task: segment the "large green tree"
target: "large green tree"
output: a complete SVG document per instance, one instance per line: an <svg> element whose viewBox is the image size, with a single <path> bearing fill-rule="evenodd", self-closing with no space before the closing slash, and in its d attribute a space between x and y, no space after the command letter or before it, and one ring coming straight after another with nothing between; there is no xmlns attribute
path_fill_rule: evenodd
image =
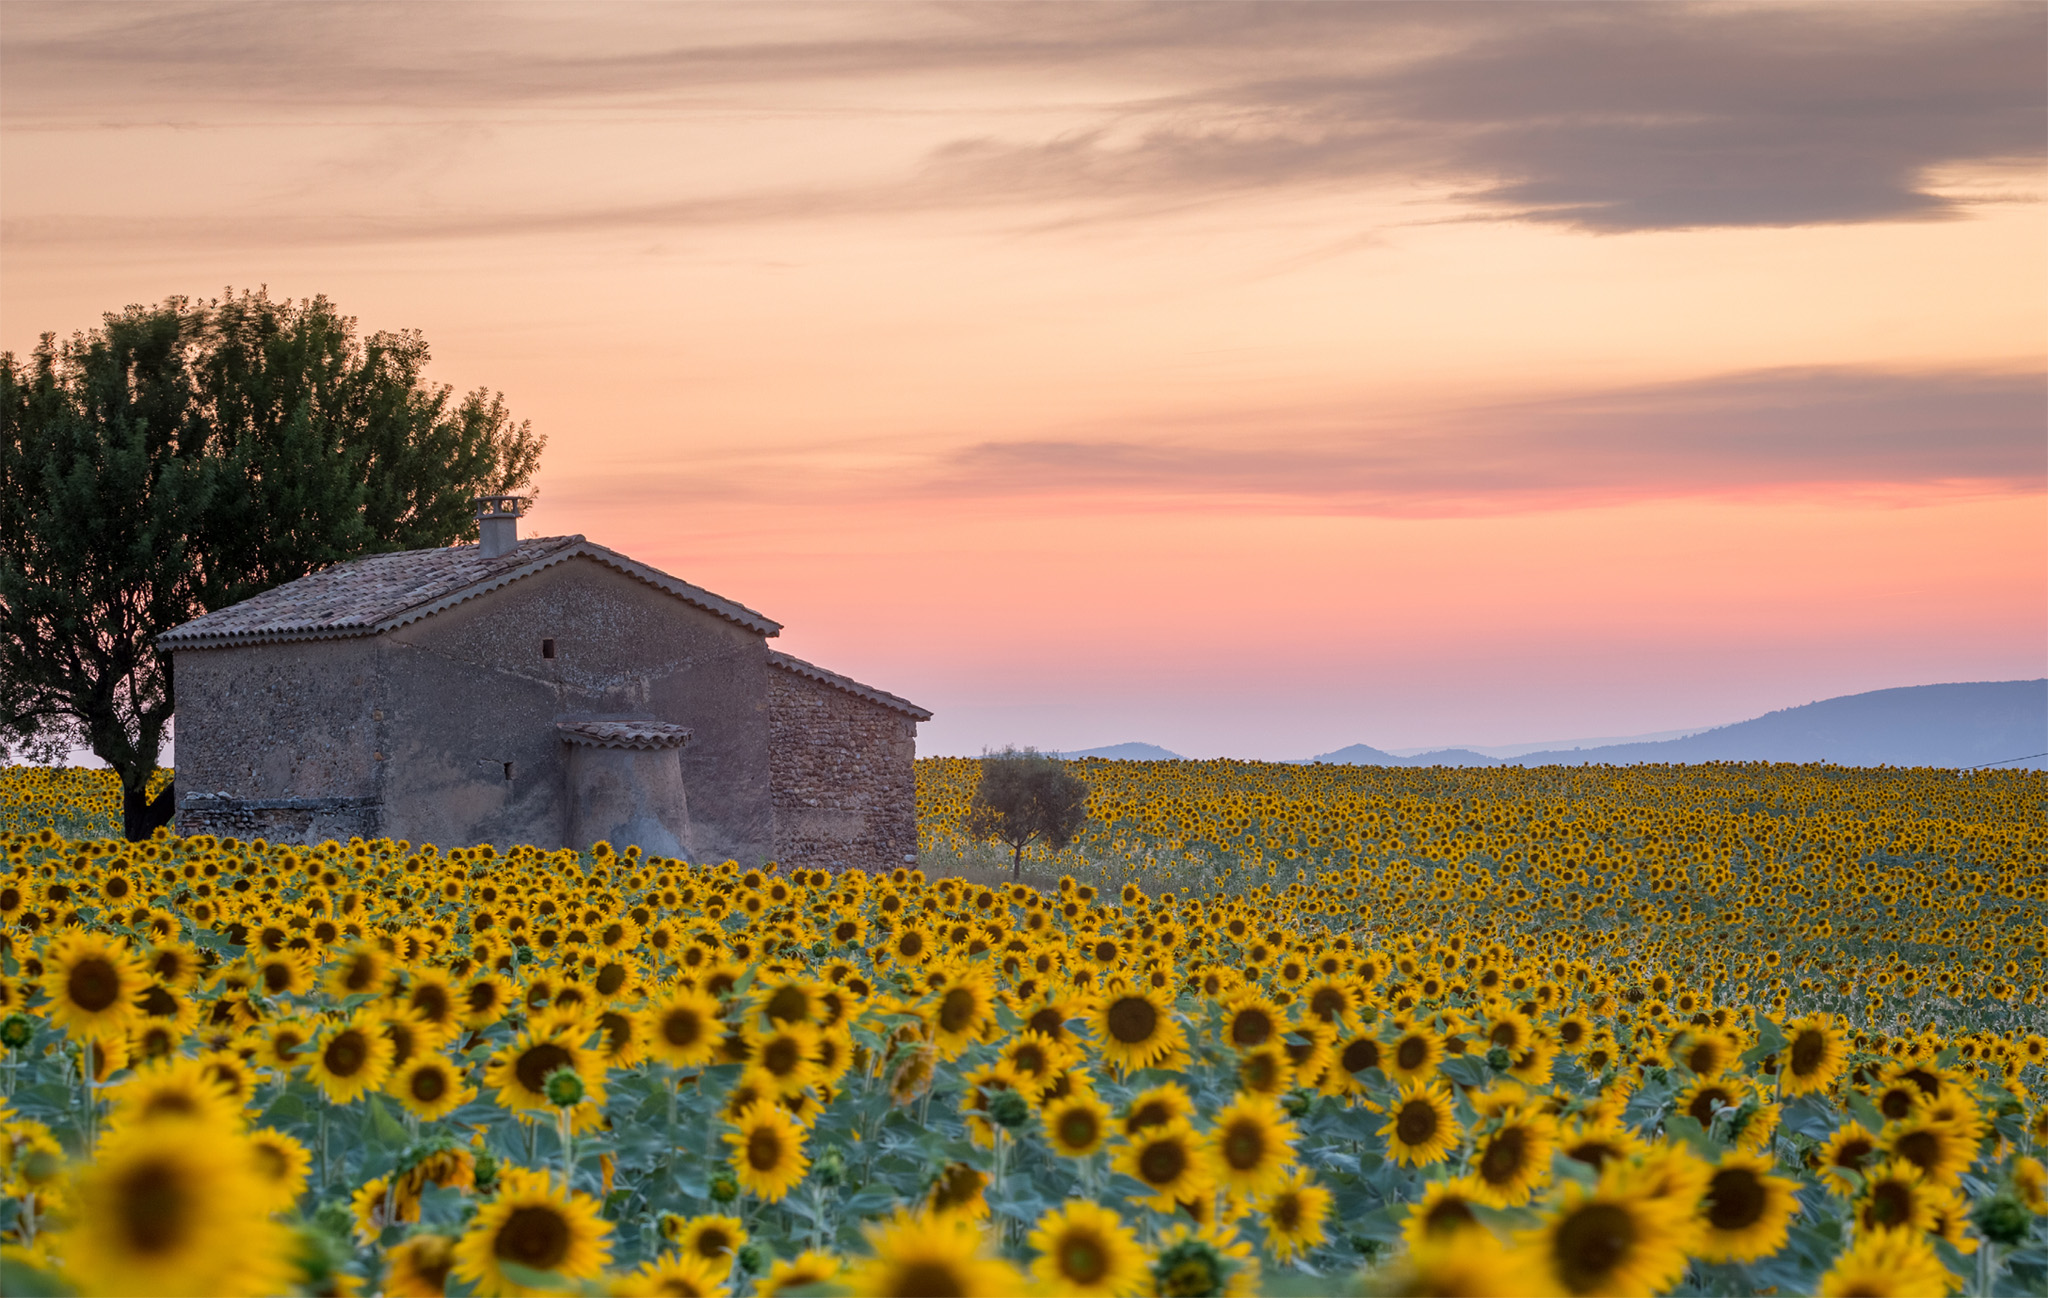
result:
<svg viewBox="0 0 2048 1298"><path fill-rule="evenodd" d="M336 561L369 552L436 547L475 536L472 497L529 486L546 439L509 415L501 395L478 389L462 396L423 377L430 350L418 331L360 334L325 298L276 302L259 290L198 303L182 297L105 315L101 327L61 342L47 333L27 361L0 352L0 746L44 760L82 743L119 773L128 837L145 837L173 815L173 791L147 792L176 703L171 660L154 648L162 631Z"/></svg>
<svg viewBox="0 0 2048 1298"><path fill-rule="evenodd" d="M1013 879L1020 876L1022 849L1034 841L1042 841L1055 853L1072 844L1087 822L1088 786L1055 758L1028 748L1023 750L1007 747L999 752L985 753L980 762L980 778L963 825L970 837L999 841L1013 848Z"/></svg>

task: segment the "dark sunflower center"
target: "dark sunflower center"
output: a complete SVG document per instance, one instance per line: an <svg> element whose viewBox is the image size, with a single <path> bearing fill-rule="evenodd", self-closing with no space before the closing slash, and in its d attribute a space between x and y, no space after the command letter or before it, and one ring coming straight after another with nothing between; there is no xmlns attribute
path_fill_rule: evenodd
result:
<svg viewBox="0 0 2048 1298"><path fill-rule="evenodd" d="M1380 1066L1380 1052L1378 1043L1370 1038L1360 1038L1349 1043L1342 1052L1341 1062L1346 1072L1357 1073Z"/></svg>
<svg viewBox="0 0 2048 1298"><path fill-rule="evenodd" d="M367 960L359 960L351 966L344 980L344 985L350 993L357 993L366 990L371 982L375 967Z"/></svg>
<svg viewBox="0 0 2048 1298"><path fill-rule="evenodd" d="M1879 1109L1888 1120L1897 1120L1903 1118L1911 1111L1913 1100L1913 1093L1903 1088L1893 1088L1885 1093L1880 1100Z"/></svg>
<svg viewBox="0 0 2048 1298"><path fill-rule="evenodd" d="M771 1074L778 1077L787 1076L803 1063L803 1053L799 1042L792 1037L780 1036L770 1041L761 1054L761 1065Z"/></svg>
<svg viewBox="0 0 2048 1298"><path fill-rule="evenodd" d="M779 1167L783 1159L783 1146L779 1133L770 1128L757 1128L749 1135L746 1148L749 1165L756 1171L766 1173Z"/></svg>
<svg viewBox="0 0 2048 1298"><path fill-rule="evenodd" d="M1187 1155L1177 1142L1162 1142L1149 1145L1141 1154L1137 1165L1146 1182L1156 1186L1171 1184L1180 1178L1187 1166Z"/></svg>
<svg viewBox="0 0 2048 1298"><path fill-rule="evenodd" d="M293 980L293 972L290 966L282 962L274 962L264 967L263 979L267 991L274 995L286 992L291 987Z"/></svg>
<svg viewBox="0 0 2048 1298"><path fill-rule="evenodd" d="M964 988L952 988L942 998L938 1018L940 1029L949 1033L963 1032L973 1021L975 1016L976 998L972 992Z"/></svg>
<svg viewBox="0 0 2048 1298"><path fill-rule="evenodd" d="M119 997L121 982L119 974L113 963L99 956L88 956L77 963L70 972L66 985L68 997L74 1005L90 1013L97 1013L113 1005Z"/></svg>
<svg viewBox="0 0 2048 1298"><path fill-rule="evenodd" d="M1262 1011L1250 1010L1241 1013L1232 1020L1231 1037L1234 1044L1240 1047L1250 1047L1262 1044L1272 1036L1272 1022Z"/></svg>
<svg viewBox="0 0 2048 1298"><path fill-rule="evenodd" d="M1158 1013L1154 1006L1143 997L1125 996L1112 1003L1105 1016L1107 1026L1112 1036L1124 1044L1140 1044L1150 1040L1158 1027Z"/></svg>
<svg viewBox="0 0 2048 1298"><path fill-rule="evenodd" d="M1302 1205L1298 1196L1290 1192L1278 1196L1273 1200L1269 1208L1269 1216L1274 1225L1284 1232L1290 1232L1296 1229L1303 1217Z"/></svg>
<svg viewBox="0 0 2048 1298"><path fill-rule="evenodd" d="M498 998L496 984L486 982L470 987L466 998L468 1007L472 1013L481 1013L489 1011L496 1005Z"/></svg>
<svg viewBox="0 0 2048 1298"><path fill-rule="evenodd" d="M1086 1233L1076 1232L1068 1236L1059 1246L1061 1270L1065 1278L1077 1284L1085 1285L1097 1282L1108 1271L1108 1259L1100 1241Z"/></svg>
<svg viewBox="0 0 2048 1298"><path fill-rule="evenodd" d="M448 1092L448 1079L439 1068L427 1067L415 1072L410 1080L410 1092L415 1099L423 1103L432 1103L442 1098Z"/></svg>
<svg viewBox="0 0 2048 1298"><path fill-rule="evenodd" d="M1731 1098L1727 1092L1717 1088L1708 1088L1695 1097L1688 1107L1688 1113L1704 1126L1712 1123L1715 1110L1728 1104Z"/></svg>
<svg viewBox="0 0 2048 1298"><path fill-rule="evenodd" d="M1396 1134L1404 1145L1419 1146L1427 1143L1437 1134L1440 1119L1433 1105L1424 1100L1414 1099L1404 1104L1399 1113L1396 1125Z"/></svg>
<svg viewBox="0 0 2048 1298"><path fill-rule="evenodd" d="M1061 1115L1058 1126L1058 1132L1061 1142L1069 1147L1080 1148L1089 1145L1096 1139L1099 1128L1095 1115L1088 1110L1074 1110Z"/></svg>
<svg viewBox="0 0 2048 1298"><path fill-rule="evenodd" d="M809 998L802 988L794 986L784 986L776 991L766 1005L766 1012L771 1019L787 1022L802 1021L809 1017Z"/></svg>
<svg viewBox="0 0 2048 1298"><path fill-rule="evenodd" d="M676 1009L663 1016L661 1023L661 1030L664 1040L673 1046L686 1047L698 1041L703 1036L703 1026L696 1012L688 1009Z"/></svg>
<svg viewBox="0 0 2048 1298"><path fill-rule="evenodd" d="M1940 1138L1932 1131L1924 1129L1907 1133L1898 1139L1894 1147L1897 1153L1924 1171L1933 1169L1939 1162L1942 1151Z"/></svg>
<svg viewBox="0 0 2048 1298"><path fill-rule="evenodd" d="M1326 1022L1332 1021L1348 1008L1348 1000L1342 991L1336 988L1324 987L1317 990L1310 998L1310 1009L1321 1019Z"/></svg>
<svg viewBox="0 0 2048 1298"><path fill-rule="evenodd" d="M540 1205L529 1205L514 1209L499 1229L494 1242L495 1256L541 1271L553 1271L567 1258L572 1237L569 1224L555 1207Z"/></svg>
<svg viewBox="0 0 2048 1298"><path fill-rule="evenodd" d="M175 1017L178 1009L178 1002L166 989L159 985L152 985L139 1000L145 1016L167 1018Z"/></svg>
<svg viewBox="0 0 2048 1298"><path fill-rule="evenodd" d="M1639 1236L1632 1213L1618 1204L1594 1202L1569 1215L1556 1231L1553 1254L1561 1277L1573 1292L1586 1292L1610 1283L1613 1271L1629 1257Z"/></svg>
<svg viewBox="0 0 2048 1298"><path fill-rule="evenodd" d="M1465 1201L1455 1198L1446 1198L1439 1201L1430 1208L1425 1219L1427 1229L1431 1234L1445 1232L1466 1225L1475 1223L1476 1219L1469 1206Z"/></svg>
<svg viewBox="0 0 2048 1298"><path fill-rule="evenodd" d="M1790 1065L1793 1075L1802 1078L1811 1076L1818 1071L1824 1059L1826 1050L1826 1035L1819 1031L1810 1028L1801 1032L1794 1040L1790 1049Z"/></svg>
<svg viewBox="0 0 2048 1298"><path fill-rule="evenodd" d="M1428 1046L1426 1040L1412 1036L1403 1039L1396 1048L1396 1063L1402 1069L1411 1071L1419 1068L1428 1059Z"/></svg>
<svg viewBox="0 0 2048 1298"><path fill-rule="evenodd" d="M146 1255L161 1254L175 1249L188 1235L193 1211L205 1209L187 1191L175 1168L159 1161L142 1163L123 1176L117 1188L115 1209L123 1238L138 1253Z"/></svg>
<svg viewBox="0 0 2048 1298"><path fill-rule="evenodd" d="M523 1088L537 1094L543 1092L547 1077L571 1063L571 1057L564 1048L554 1042L541 1042L521 1053L516 1060L514 1071Z"/></svg>
<svg viewBox="0 0 2048 1298"><path fill-rule="evenodd" d="M1480 1174L1489 1184L1498 1185L1512 1181L1523 1169L1527 1161L1527 1133L1522 1127L1508 1127L1498 1133L1488 1145L1480 1163Z"/></svg>
<svg viewBox="0 0 2048 1298"><path fill-rule="evenodd" d="M1258 1166L1264 1156L1266 1145L1264 1134L1256 1123L1246 1121L1233 1124L1227 1131L1221 1145L1227 1162L1237 1171L1248 1171Z"/></svg>
<svg viewBox="0 0 2048 1298"><path fill-rule="evenodd" d="M719 1259L732 1249L732 1239L720 1228L712 1227L704 1230L698 1236L696 1250L700 1255L710 1259Z"/></svg>
<svg viewBox="0 0 2048 1298"><path fill-rule="evenodd" d="M1896 1181L1882 1181L1872 1192L1865 1214L1866 1224L1884 1227L1901 1225L1911 1220L1913 1204L1910 1188Z"/></svg>
<svg viewBox="0 0 2048 1298"><path fill-rule="evenodd" d="M1873 1151L1874 1147L1873 1142L1866 1140L1858 1139L1845 1142L1836 1149L1831 1160L1834 1166L1847 1169L1860 1170Z"/></svg>
<svg viewBox="0 0 2048 1298"><path fill-rule="evenodd" d="M1708 1218L1715 1229L1732 1232L1746 1229L1761 1218L1767 1204L1766 1188L1753 1171L1747 1168L1727 1168L1717 1172L1710 1182L1707 1194Z"/></svg>
<svg viewBox="0 0 2048 1298"><path fill-rule="evenodd" d="M357 1074L366 1066L369 1056L368 1040L360 1030L348 1029L331 1038L322 1051L322 1062L327 1071L339 1078L348 1078Z"/></svg>
<svg viewBox="0 0 2048 1298"><path fill-rule="evenodd" d="M599 972L595 985L600 993L608 996L617 992L627 981L627 972L622 966L615 964L607 964Z"/></svg>
<svg viewBox="0 0 2048 1298"><path fill-rule="evenodd" d="M942 1261L918 1261L905 1266L896 1274L888 1291L906 1298L961 1298L969 1292L964 1278Z"/></svg>

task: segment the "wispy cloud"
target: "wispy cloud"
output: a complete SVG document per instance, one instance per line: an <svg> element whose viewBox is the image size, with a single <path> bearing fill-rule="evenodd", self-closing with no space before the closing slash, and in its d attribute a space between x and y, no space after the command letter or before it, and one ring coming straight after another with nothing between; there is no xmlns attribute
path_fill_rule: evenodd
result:
<svg viewBox="0 0 2048 1298"><path fill-rule="evenodd" d="M1538 221L1598 232L1937 219L1961 213L1964 201L1931 186L1932 174L1964 164L2048 157L2047 8L2034 4L1759 7L1671 5L1063 5L749 9L330 5L45 7L13 3L0 45L0 108L12 128L110 120L277 120L339 109L407 114L633 111L686 118L749 97L855 114L889 111L878 87L977 78L978 100L1022 107L1072 100L1082 122L1049 135L978 131L935 140L918 168L857 183L797 184L581 206L541 200L492 212L293 215L260 223L267 240L419 239L824 217L915 209L1052 205L1106 217L1283 192L1397 184L1433 187L1480 217ZM13 223L8 238L37 241L114 235L120 224ZM187 237L247 238L246 223L194 220Z"/></svg>
<svg viewBox="0 0 2048 1298"><path fill-rule="evenodd" d="M1896 492L1915 500L1946 492L2030 493L2048 490L2048 375L2003 373L1909 374L1857 369L1770 370L1445 413L1424 423L1393 424L1364 413L1331 408L1250 410L1212 416L1199 427L1070 433L975 443L916 456L852 446L781 452L693 450L687 474L693 493L727 499L966 500L1012 498L1116 499L1128 505L1207 501L1207 506L1412 516L1503 514L1692 496L1829 495L1843 491ZM643 464L604 490L669 495L675 488L661 466Z"/></svg>

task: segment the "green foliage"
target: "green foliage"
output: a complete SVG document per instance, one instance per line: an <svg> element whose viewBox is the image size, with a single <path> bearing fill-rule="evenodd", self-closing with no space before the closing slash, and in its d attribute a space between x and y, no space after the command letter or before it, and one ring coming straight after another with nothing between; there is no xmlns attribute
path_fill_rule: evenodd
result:
<svg viewBox="0 0 2048 1298"><path fill-rule="evenodd" d="M529 484L545 440L511 418L500 396L478 389L461 398L423 378L430 349L417 331L364 336L324 298L276 303L261 291L198 304L179 297L106 315L100 328L62 342L47 333L27 361L0 353L0 744L47 760L80 742L120 773L124 832L137 839L170 818L173 792L149 787L176 703L171 661L154 647L157 635L195 617L359 553L440 546L473 534L472 497Z"/></svg>
<svg viewBox="0 0 2048 1298"><path fill-rule="evenodd" d="M1088 786L1055 759L1030 749L1007 748L982 757L980 779L963 827L972 838L999 841L1013 848L1012 877L1019 875L1023 848L1037 840L1056 853L1077 839L1087 820Z"/></svg>

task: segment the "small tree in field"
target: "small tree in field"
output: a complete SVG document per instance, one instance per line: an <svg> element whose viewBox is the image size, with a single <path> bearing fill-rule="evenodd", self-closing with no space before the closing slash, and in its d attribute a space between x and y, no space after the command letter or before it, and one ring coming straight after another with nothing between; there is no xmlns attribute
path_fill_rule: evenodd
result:
<svg viewBox="0 0 2048 1298"><path fill-rule="evenodd" d="M1022 848L1035 841L1042 841L1056 853L1075 841L1087 820L1087 786L1055 759L1031 749L1004 748L1001 752L985 754L981 760L981 777L964 826L976 838L999 841L1013 848L1013 879L1020 876Z"/></svg>

